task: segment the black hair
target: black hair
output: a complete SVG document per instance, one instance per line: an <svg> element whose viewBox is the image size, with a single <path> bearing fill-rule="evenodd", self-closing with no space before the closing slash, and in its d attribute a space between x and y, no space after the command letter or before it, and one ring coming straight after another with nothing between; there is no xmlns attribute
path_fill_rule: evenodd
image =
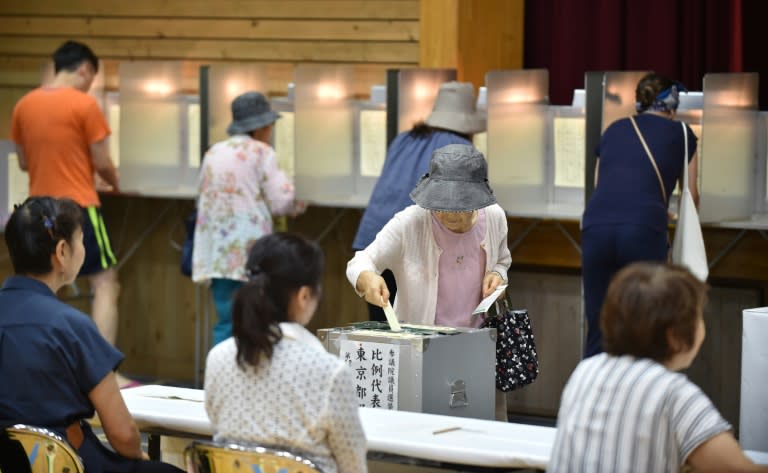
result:
<svg viewBox="0 0 768 473"><path fill-rule="evenodd" d="M270 360L275 345L281 340L282 334L278 323L288 321L289 302L294 293L304 286L310 287L315 295L319 295L324 264L324 256L318 244L299 235L290 233L274 233L258 239L250 249L246 267L246 273L249 279L235 294L232 311L233 333L237 347L237 363L244 370L246 363L256 367L263 356Z"/></svg>
<svg viewBox="0 0 768 473"><path fill-rule="evenodd" d="M676 83L670 79L653 72L651 72L642 77L638 83L636 89L636 100L638 113L648 110L654 103L661 92L673 86Z"/></svg>
<svg viewBox="0 0 768 473"><path fill-rule="evenodd" d="M445 131L456 135L464 138L471 142L472 140L472 135L468 134L460 133L456 131L445 129L433 127L427 124L423 121L418 121L412 128L409 132L410 136L417 138L428 137L433 133L437 131Z"/></svg>
<svg viewBox="0 0 768 473"><path fill-rule="evenodd" d="M54 68L56 74L63 70L70 72L74 72L83 62L87 61L94 67L94 72L98 72L98 58L88 46L82 43L70 40L62 44L53 54Z"/></svg>
<svg viewBox="0 0 768 473"><path fill-rule="evenodd" d="M82 211L76 203L68 199L57 199L50 197L30 197L20 205L16 206L5 227L5 240L15 273L20 274L42 275L49 273L53 270L51 256L55 253L58 242L64 239L68 244L73 245L73 236L77 229L82 229Z"/></svg>

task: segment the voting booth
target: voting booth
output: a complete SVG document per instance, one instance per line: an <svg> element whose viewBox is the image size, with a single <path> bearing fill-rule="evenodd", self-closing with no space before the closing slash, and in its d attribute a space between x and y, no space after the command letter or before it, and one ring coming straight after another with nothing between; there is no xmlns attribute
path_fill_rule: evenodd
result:
<svg viewBox="0 0 768 473"><path fill-rule="evenodd" d="M200 132L202 147L207 148L213 144L228 138L226 130L232 120L231 103L237 96L250 91L264 92L266 85L266 72L264 66L242 63L232 64L222 63L210 65L201 66L199 72L200 85L199 90L201 113L203 120Z"/></svg>
<svg viewBox="0 0 768 473"><path fill-rule="evenodd" d="M490 182L499 203L509 215L529 217L547 217L573 219L579 218L584 208L584 178L585 108L583 102L576 102L570 106L550 106L548 97L549 79L548 71L543 69L503 70L491 71L486 75L487 93L487 154Z"/></svg>
<svg viewBox="0 0 768 473"><path fill-rule="evenodd" d="M765 380L768 376L768 345L765 341L768 337L768 307L763 307L743 310L741 386L739 440L742 447L746 450L752 450L768 452L768 384Z"/></svg>
<svg viewBox="0 0 768 473"><path fill-rule="evenodd" d="M754 202L758 187L756 176L758 135L758 73L711 73L705 75L703 81L703 101L700 166L700 218L703 223L750 219L755 210Z"/></svg>
<svg viewBox="0 0 768 473"><path fill-rule="evenodd" d="M294 105L295 109L294 124L294 178L297 199L306 200L316 204L345 207L363 207L367 201L367 196L362 196L355 190L359 171L354 152L354 130L355 108L353 101L353 83L355 76L352 66L332 66L300 65L294 70L295 88Z"/></svg>
<svg viewBox="0 0 768 473"><path fill-rule="evenodd" d="M19 168L15 145L12 141L6 140L0 140L0 229L4 228L6 223L12 212L15 204L20 204L28 197L28 174L24 172Z"/></svg>
<svg viewBox="0 0 768 473"><path fill-rule="evenodd" d="M355 394L361 407L419 412L493 420L495 411L495 329L477 329L419 326L403 324L401 333L390 331L387 323L365 322L351 326L318 330L318 337L330 353L337 355L355 371Z"/></svg>
<svg viewBox="0 0 768 473"><path fill-rule="evenodd" d="M119 140L119 166L121 190L145 195L175 197L196 196L200 155L199 136L200 110L197 97L191 100L182 93L182 63L175 61L138 61L120 63L119 110L119 135L112 138Z"/></svg>
<svg viewBox="0 0 768 473"><path fill-rule="evenodd" d="M290 176L294 177L295 147L295 115L294 111L295 87L295 83L289 83L287 88L286 95L270 98L271 108L282 116L274 125L272 140L272 144L275 149L280 169Z"/></svg>

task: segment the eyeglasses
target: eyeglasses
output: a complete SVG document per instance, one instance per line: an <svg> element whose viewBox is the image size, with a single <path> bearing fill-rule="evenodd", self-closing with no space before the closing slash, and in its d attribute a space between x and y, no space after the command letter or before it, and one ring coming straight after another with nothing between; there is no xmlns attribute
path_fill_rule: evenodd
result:
<svg viewBox="0 0 768 473"><path fill-rule="evenodd" d="M433 212L443 214L470 214L474 212L476 211L474 210L458 210L454 211L440 210L433 210Z"/></svg>

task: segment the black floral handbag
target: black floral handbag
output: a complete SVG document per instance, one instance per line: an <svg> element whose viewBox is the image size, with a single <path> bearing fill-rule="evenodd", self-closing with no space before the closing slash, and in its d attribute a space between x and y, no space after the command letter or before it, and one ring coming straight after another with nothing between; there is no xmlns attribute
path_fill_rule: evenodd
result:
<svg viewBox="0 0 768 473"><path fill-rule="evenodd" d="M539 362L532 328L527 310L513 310L507 296L501 303L496 303L496 315L488 313L482 326L497 329L496 353L496 386L500 391L507 392L523 387L533 382L539 374Z"/></svg>

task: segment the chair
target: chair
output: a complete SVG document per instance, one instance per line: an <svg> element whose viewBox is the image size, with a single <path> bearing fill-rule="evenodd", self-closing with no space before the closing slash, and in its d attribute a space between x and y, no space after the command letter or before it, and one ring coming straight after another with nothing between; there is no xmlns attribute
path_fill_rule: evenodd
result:
<svg viewBox="0 0 768 473"><path fill-rule="evenodd" d="M239 444L228 442L216 442L196 441L185 449L185 461L188 473L323 473L320 469L311 461L285 449L279 448L271 448L260 446Z"/></svg>
<svg viewBox="0 0 768 473"><path fill-rule="evenodd" d="M57 434L44 428L20 424L6 428L5 431L9 439L18 441L21 445L27 458L32 473L84 473L84 468L79 457L73 448Z"/></svg>

